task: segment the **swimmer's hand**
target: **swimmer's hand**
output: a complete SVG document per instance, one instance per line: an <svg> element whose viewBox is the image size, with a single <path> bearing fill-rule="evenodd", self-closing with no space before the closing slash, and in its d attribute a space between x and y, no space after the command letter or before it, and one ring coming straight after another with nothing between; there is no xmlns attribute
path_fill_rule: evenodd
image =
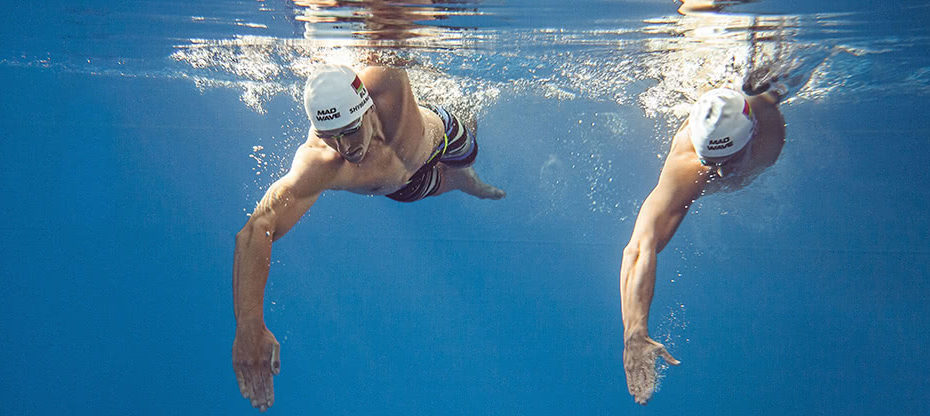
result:
<svg viewBox="0 0 930 416"><path fill-rule="evenodd" d="M234 368L241 394L251 401L252 406L263 412L273 405L274 397L273 376L280 372L279 344L273 335L262 322L259 326L243 324L238 325L232 351Z"/></svg>
<svg viewBox="0 0 930 416"><path fill-rule="evenodd" d="M663 345L649 338L645 332L633 334L624 340L623 361L629 393L633 396L635 401L644 406L652 396L655 388L656 376L655 362L657 356L661 356L669 364L678 366L680 362L671 356Z"/></svg>

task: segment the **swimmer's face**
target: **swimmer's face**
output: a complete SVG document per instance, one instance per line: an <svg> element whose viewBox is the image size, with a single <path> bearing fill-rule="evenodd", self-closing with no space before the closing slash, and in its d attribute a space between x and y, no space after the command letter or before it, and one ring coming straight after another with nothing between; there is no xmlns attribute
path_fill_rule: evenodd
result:
<svg viewBox="0 0 930 416"><path fill-rule="evenodd" d="M738 165L741 160L747 155L749 146L745 146L737 152L729 156L718 158L707 157L705 158L699 158L699 162L704 166L708 167L716 173L721 178L732 172L733 165Z"/></svg>
<svg viewBox="0 0 930 416"><path fill-rule="evenodd" d="M724 177L727 171L727 166L733 158L731 158L712 160L701 158L699 160L702 165L707 167L714 171L720 178Z"/></svg>
<svg viewBox="0 0 930 416"><path fill-rule="evenodd" d="M371 108L358 119L354 122L342 128L334 130L314 130L316 136L323 140L327 145L338 152L347 161L353 163L360 163L364 158L367 153L371 140L371 123L365 121L370 117L369 114L374 114Z"/></svg>

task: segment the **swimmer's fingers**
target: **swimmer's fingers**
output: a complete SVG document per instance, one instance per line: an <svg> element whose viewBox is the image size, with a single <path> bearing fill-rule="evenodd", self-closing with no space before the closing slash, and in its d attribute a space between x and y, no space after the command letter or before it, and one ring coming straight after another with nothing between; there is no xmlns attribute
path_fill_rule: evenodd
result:
<svg viewBox="0 0 930 416"><path fill-rule="evenodd" d="M249 399L250 403L253 407L258 407L258 402L260 391L258 387L259 382L260 378L254 366L249 366L245 371L247 382L247 390L248 396L245 398Z"/></svg>
<svg viewBox="0 0 930 416"><path fill-rule="evenodd" d="M252 396L250 397L252 406L263 412L272 406L274 402L274 389L273 378L280 370L280 345L274 340L272 340L267 361L261 361L257 362L250 367L252 379Z"/></svg>
<svg viewBox="0 0 930 416"><path fill-rule="evenodd" d="M281 367L280 358L280 345L276 341L273 345L271 357L271 370L273 375L279 375Z"/></svg>
<svg viewBox="0 0 930 416"><path fill-rule="evenodd" d="M672 365L676 366L680 364L680 361L676 359L666 350L664 346L660 346L657 352L657 354L663 358L667 362Z"/></svg>
<svg viewBox="0 0 930 416"><path fill-rule="evenodd" d="M243 397L248 399L249 397L246 381L243 370L238 367L234 368L237 380L238 385L240 389L240 392Z"/></svg>
<svg viewBox="0 0 930 416"><path fill-rule="evenodd" d="M245 332L238 333L233 346L233 366L242 396L250 401L251 405L264 412L274 404L274 396L273 377L280 372L280 346L272 334L266 328L260 334Z"/></svg>
<svg viewBox="0 0 930 416"><path fill-rule="evenodd" d="M249 400L252 396L252 379L250 375L250 366L248 362L241 357L238 337L233 346L233 367L238 385L242 396Z"/></svg>
<svg viewBox="0 0 930 416"><path fill-rule="evenodd" d="M280 372L280 347L278 343L274 342L271 350L270 359L267 363L260 363L256 369L257 383L255 383L255 389L256 395L252 397L252 405L263 412L272 406L274 402L274 390L273 377Z"/></svg>
<svg viewBox="0 0 930 416"><path fill-rule="evenodd" d="M253 369L253 374L254 378L253 389L254 394L251 400L252 406L263 412L270 406L270 392L273 391L272 376L268 368L260 365Z"/></svg>
<svg viewBox="0 0 930 416"><path fill-rule="evenodd" d="M265 387L264 396L264 403L258 408L262 411L264 411L272 406L274 402L274 393L273 376L269 371L265 376L264 389Z"/></svg>
<svg viewBox="0 0 930 416"><path fill-rule="evenodd" d="M246 394L243 396L248 399L251 405L261 411L267 410L273 402L273 386L271 383L272 377L269 370L260 365L253 365L244 370L246 381Z"/></svg>

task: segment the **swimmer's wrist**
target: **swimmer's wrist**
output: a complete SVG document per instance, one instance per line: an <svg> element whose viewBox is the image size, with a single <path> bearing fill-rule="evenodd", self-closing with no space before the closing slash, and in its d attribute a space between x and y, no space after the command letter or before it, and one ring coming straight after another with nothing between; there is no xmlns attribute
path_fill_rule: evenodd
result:
<svg viewBox="0 0 930 416"><path fill-rule="evenodd" d="M624 341L628 340L640 338L648 338L648 328L644 326L640 325L631 325L631 327L625 328L624 333Z"/></svg>
<svg viewBox="0 0 930 416"><path fill-rule="evenodd" d="M265 325L262 313L247 312L243 311L236 317L237 329L241 329L258 328L264 327Z"/></svg>

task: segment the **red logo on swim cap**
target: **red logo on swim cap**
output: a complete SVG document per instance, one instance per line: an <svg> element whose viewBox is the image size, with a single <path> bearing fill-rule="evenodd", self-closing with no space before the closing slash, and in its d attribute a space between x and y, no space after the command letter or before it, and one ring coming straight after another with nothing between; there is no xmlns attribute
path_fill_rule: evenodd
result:
<svg viewBox="0 0 930 416"><path fill-rule="evenodd" d="M364 87L363 83L362 82L358 76L357 75L351 84L351 85L356 91L359 95L361 92Z"/></svg>
<svg viewBox="0 0 930 416"><path fill-rule="evenodd" d="M743 111L742 111L745 116L750 117L751 117L751 108L749 105L748 100L744 100L744 106Z"/></svg>

